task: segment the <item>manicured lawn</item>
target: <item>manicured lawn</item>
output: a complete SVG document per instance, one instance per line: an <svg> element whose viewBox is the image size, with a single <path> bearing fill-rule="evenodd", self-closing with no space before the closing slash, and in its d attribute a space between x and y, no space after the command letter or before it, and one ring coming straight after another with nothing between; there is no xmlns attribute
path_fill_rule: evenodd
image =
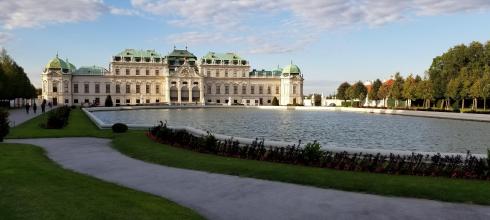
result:
<svg viewBox="0 0 490 220"><path fill-rule="evenodd" d="M241 176L300 184L351 191L365 192L383 195L422 198L454 202L474 203L490 205L490 181L465 180L434 177L402 176L357 172L346 171L290 165L277 163L231 158L199 153L154 142L145 136L143 131L132 131L126 134L114 136L113 147L125 154L134 158L154 163L175 167Z"/></svg>
<svg viewBox="0 0 490 220"><path fill-rule="evenodd" d="M71 111L69 120L68 124L65 128L61 129L45 129L40 127L40 124L46 121L47 114L43 114L23 123L18 126L11 129L9 135L5 138L35 138L58 137L108 137L108 138L112 137L112 131L108 130L99 130L81 110L77 108Z"/></svg>
<svg viewBox="0 0 490 220"><path fill-rule="evenodd" d="M192 210L180 206L170 201L151 195L122 187L63 169L48 159L41 148L28 145L16 144L0 144L0 219L203 219Z"/></svg>

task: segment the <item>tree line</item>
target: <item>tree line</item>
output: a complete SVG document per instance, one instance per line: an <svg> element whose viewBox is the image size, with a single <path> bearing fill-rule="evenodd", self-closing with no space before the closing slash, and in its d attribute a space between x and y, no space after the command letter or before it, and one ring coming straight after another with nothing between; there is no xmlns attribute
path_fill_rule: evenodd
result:
<svg viewBox="0 0 490 220"><path fill-rule="evenodd" d="M470 107L474 110L477 110L479 101L483 101L483 107L486 111L486 102L490 95L490 40L484 45L479 42L473 42L468 45L461 44L453 47L441 55L434 58L432 64L426 72L424 77L410 74L405 79L397 72L392 79L383 82L379 79L374 80L369 89L360 81L351 85L345 82L340 85L337 90L337 98L347 101L356 99L363 100L367 96L369 100L378 101L383 100L383 106L386 107L386 100L391 99L395 102L394 106L399 107L399 101L405 101L406 107L410 108L413 101L421 101L423 108L428 108L435 107L446 110L463 108L468 105L465 101L472 101Z"/></svg>
<svg viewBox="0 0 490 220"><path fill-rule="evenodd" d="M23 99L35 98L37 94L36 89L31 83L27 75L22 67L20 66L8 55L6 50L2 48L0 55L0 102L5 106L9 106L9 101L18 98L25 98Z"/></svg>

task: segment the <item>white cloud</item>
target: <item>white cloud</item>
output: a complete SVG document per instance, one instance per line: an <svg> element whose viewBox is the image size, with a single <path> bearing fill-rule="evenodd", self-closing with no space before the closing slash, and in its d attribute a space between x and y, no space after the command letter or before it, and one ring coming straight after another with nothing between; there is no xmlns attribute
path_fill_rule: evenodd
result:
<svg viewBox="0 0 490 220"><path fill-rule="evenodd" d="M108 6L109 12L114 15L131 16L137 16L141 15L139 11L131 9L121 8L116 7L112 6Z"/></svg>
<svg viewBox="0 0 490 220"><path fill-rule="evenodd" d="M94 20L106 10L102 0L71 0L67 1L45 0L17 0L13 1L0 1L0 24L6 29L24 28L39 27L48 24L52 24Z"/></svg>
<svg viewBox="0 0 490 220"><path fill-rule="evenodd" d="M5 45L7 42L8 41L11 39L11 35L8 33L4 32L0 32L0 47L6 46Z"/></svg>
<svg viewBox="0 0 490 220"><path fill-rule="evenodd" d="M427 16L463 12L488 10L490 6L490 0L386 0L251 0L232 0L228 1L218 0L132 0L133 8L167 19L169 24L192 30L171 36L167 39L180 43L228 42L233 43L237 40L249 43L250 52L259 53L283 53L300 49L312 42L324 31L329 30L368 26L378 26L406 19L415 16ZM259 21L262 17L281 19L280 25L276 26L270 25L269 20Z"/></svg>

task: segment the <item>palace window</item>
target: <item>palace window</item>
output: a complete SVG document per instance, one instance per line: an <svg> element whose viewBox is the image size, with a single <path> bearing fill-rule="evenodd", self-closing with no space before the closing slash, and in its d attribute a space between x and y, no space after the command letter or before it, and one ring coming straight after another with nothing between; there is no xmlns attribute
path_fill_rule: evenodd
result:
<svg viewBox="0 0 490 220"><path fill-rule="evenodd" d="M220 77L219 70L216 70L215 75L215 77Z"/></svg>
<svg viewBox="0 0 490 220"><path fill-rule="evenodd" d="M146 71L146 75L149 75L150 74L150 70L146 69L145 73Z"/></svg>
<svg viewBox="0 0 490 220"><path fill-rule="evenodd" d="M158 99L156 99L155 102L158 103L161 101Z"/></svg>
<svg viewBox="0 0 490 220"><path fill-rule="evenodd" d="M84 84L84 93L89 93L89 84Z"/></svg>
<svg viewBox="0 0 490 220"><path fill-rule="evenodd" d="M216 85L215 92L215 94L220 94L220 85Z"/></svg>
<svg viewBox="0 0 490 220"><path fill-rule="evenodd" d="M110 84L106 84L106 92L108 95L111 91Z"/></svg>
<svg viewBox="0 0 490 220"><path fill-rule="evenodd" d="M120 92L120 85L118 84L116 84L116 93L119 94Z"/></svg>
<svg viewBox="0 0 490 220"><path fill-rule="evenodd" d="M63 92L67 93L68 92L68 88L69 86L67 81L65 81L63 82L64 86L64 91Z"/></svg>
<svg viewBox="0 0 490 220"><path fill-rule="evenodd" d="M233 77L237 77L237 72L236 69L233 73Z"/></svg>
<svg viewBox="0 0 490 220"><path fill-rule="evenodd" d="M212 89L211 85L207 85L207 94L211 94L211 89ZM209 102L210 102L210 101L209 100Z"/></svg>
<svg viewBox="0 0 490 220"><path fill-rule="evenodd" d="M160 93L160 85L156 85L155 88L155 93L158 94Z"/></svg>
<svg viewBox="0 0 490 220"><path fill-rule="evenodd" d="M246 94L246 85L242 85L242 94Z"/></svg>
<svg viewBox="0 0 490 220"><path fill-rule="evenodd" d="M225 70L225 77L228 77L228 70Z"/></svg>
<svg viewBox="0 0 490 220"><path fill-rule="evenodd" d="M136 99L136 104L140 104L140 99Z"/></svg>
<svg viewBox="0 0 490 220"><path fill-rule="evenodd" d="M157 70L159 69L155 70L155 75L157 75L158 77L159 73L159 70Z"/></svg>
<svg viewBox="0 0 490 220"><path fill-rule="evenodd" d="M84 102L85 103L89 103L89 99L85 99Z"/></svg>
<svg viewBox="0 0 490 220"><path fill-rule="evenodd" d="M259 94L263 94L263 87L261 84L259 87Z"/></svg>
<svg viewBox="0 0 490 220"><path fill-rule="evenodd" d="M211 71L209 70L207 70L206 75L208 77L212 76L211 75Z"/></svg>
<svg viewBox="0 0 490 220"><path fill-rule="evenodd" d="M95 93L100 93L100 85L99 84L95 84Z"/></svg>
<svg viewBox="0 0 490 220"><path fill-rule="evenodd" d="M120 74L120 69L115 69L115 74L118 75Z"/></svg>
<svg viewBox="0 0 490 220"><path fill-rule="evenodd" d="M246 77L246 74L244 70L242 73L242 77Z"/></svg>
<svg viewBox="0 0 490 220"><path fill-rule="evenodd" d="M146 99L146 103L150 103L150 99Z"/></svg>
<svg viewBox="0 0 490 220"><path fill-rule="evenodd" d="M125 70L126 74L126 75L130 75L130 70L128 69Z"/></svg>
<svg viewBox="0 0 490 220"><path fill-rule="evenodd" d="M116 99L115 102L116 100L116 104L120 104L120 99Z"/></svg>
<svg viewBox="0 0 490 220"><path fill-rule="evenodd" d="M67 99L64 100L66 105L67 104L69 103L69 100Z"/></svg>
<svg viewBox="0 0 490 220"><path fill-rule="evenodd" d="M125 93L128 94L130 93L130 84L126 84L125 89Z"/></svg>
<svg viewBox="0 0 490 220"><path fill-rule="evenodd" d="M267 94L271 94L271 87L269 86L267 86Z"/></svg>
<svg viewBox="0 0 490 220"><path fill-rule="evenodd" d="M140 70L138 69L136 69L136 75L140 75Z"/></svg>
<svg viewBox="0 0 490 220"><path fill-rule="evenodd" d="M140 85L136 85L136 93L140 93Z"/></svg>
<svg viewBox="0 0 490 220"><path fill-rule="evenodd" d="M276 88L276 94L279 94L279 86L274 87Z"/></svg>
<svg viewBox="0 0 490 220"><path fill-rule="evenodd" d="M52 89L55 94L58 90L57 87L57 83L54 83Z"/></svg>
<svg viewBox="0 0 490 220"><path fill-rule="evenodd" d="M238 94L238 87L239 86L235 85L233 87L233 92L234 94Z"/></svg>
<svg viewBox="0 0 490 220"><path fill-rule="evenodd" d="M77 104L78 104L78 99L74 99L74 103Z"/></svg>
<svg viewBox="0 0 490 220"><path fill-rule="evenodd" d="M253 85L251 85L250 90L250 94L254 94L255 92L255 86Z"/></svg>
<svg viewBox="0 0 490 220"><path fill-rule="evenodd" d="M227 85L225 85L225 94L229 94L229 86Z"/></svg>
<svg viewBox="0 0 490 220"><path fill-rule="evenodd" d="M130 99L126 99L125 102L126 104L130 104Z"/></svg>
<svg viewBox="0 0 490 220"><path fill-rule="evenodd" d="M147 84L145 89L147 94L151 93L150 92L150 86L151 85Z"/></svg>
<svg viewBox="0 0 490 220"><path fill-rule="evenodd" d="M296 85L293 85L293 94L296 94Z"/></svg>
<svg viewBox="0 0 490 220"><path fill-rule="evenodd" d="M73 87L74 93L78 93L78 84L74 84Z"/></svg>

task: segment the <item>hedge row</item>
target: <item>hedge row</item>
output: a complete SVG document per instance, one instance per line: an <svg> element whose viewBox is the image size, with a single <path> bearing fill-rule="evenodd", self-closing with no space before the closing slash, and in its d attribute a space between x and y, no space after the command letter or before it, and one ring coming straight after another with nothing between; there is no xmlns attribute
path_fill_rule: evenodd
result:
<svg viewBox="0 0 490 220"><path fill-rule="evenodd" d="M320 144L316 142L306 144L304 147L299 147L300 142L296 145L285 147L264 146L264 141L256 139L251 145L242 145L236 140L231 139L223 141L217 140L213 135L209 133L205 136L195 136L184 130L176 130L168 128L163 122L161 124L150 129L148 133L149 137L158 142L199 152L237 158L258 160L308 166L328 168L342 170L357 171L403 175L432 176L440 176L454 178L479 179L490 180L489 166L490 160L487 158L478 158L472 155L468 151L466 157L458 156L442 156L438 154L431 156L414 153L408 156L403 156L392 154L387 156L379 154L367 154L359 153L351 154L347 152L334 152L322 150Z"/></svg>

